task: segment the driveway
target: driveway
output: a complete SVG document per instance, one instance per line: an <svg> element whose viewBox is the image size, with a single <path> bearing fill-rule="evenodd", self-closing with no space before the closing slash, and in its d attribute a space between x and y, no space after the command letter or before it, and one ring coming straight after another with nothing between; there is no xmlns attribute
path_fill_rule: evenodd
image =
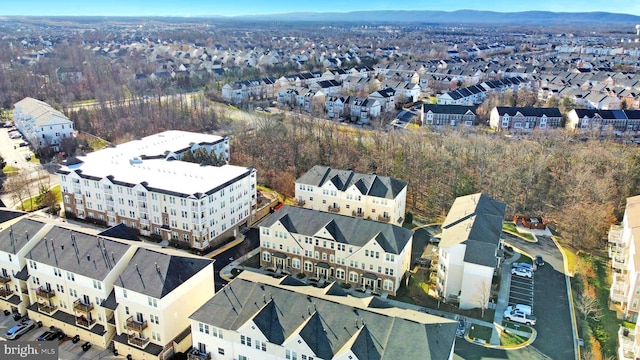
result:
<svg viewBox="0 0 640 360"><path fill-rule="evenodd" d="M222 289L227 283L227 281L220 277L220 271L235 259L239 258L259 246L259 229L251 227L244 235L245 239L240 244L229 249L215 256L214 269L214 276L216 292Z"/></svg>

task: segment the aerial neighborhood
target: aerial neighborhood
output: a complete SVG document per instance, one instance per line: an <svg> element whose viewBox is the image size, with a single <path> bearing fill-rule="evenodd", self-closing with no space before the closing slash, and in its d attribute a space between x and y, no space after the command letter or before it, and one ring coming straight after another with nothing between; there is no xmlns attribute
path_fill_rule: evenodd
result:
<svg viewBox="0 0 640 360"><path fill-rule="evenodd" d="M521 359L640 359L640 259L635 256L640 243L640 24L639 16L608 13L599 18L589 13L508 14L514 18L496 18L496 12L460 12L387 14L390 18L376 21L379 12L335 13L335 21L308 20L305 13L249 18L42 18L0 17L0 182L0 340L44 341L57 347L58 359L209 360Z"/></svg>

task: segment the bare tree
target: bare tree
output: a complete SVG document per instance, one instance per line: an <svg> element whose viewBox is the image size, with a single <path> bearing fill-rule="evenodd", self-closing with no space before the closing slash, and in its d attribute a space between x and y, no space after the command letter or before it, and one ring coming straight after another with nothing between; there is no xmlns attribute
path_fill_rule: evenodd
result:
<svg viewBox="0 0 640 360"><path fill-rule="evenodd" d="M484 280L476 285L477 291L476 300L478 304L481 309L481 317L484 318L485 311L488 307L488 303L490 298L491 290L491 284L488 280Z"/></svg>

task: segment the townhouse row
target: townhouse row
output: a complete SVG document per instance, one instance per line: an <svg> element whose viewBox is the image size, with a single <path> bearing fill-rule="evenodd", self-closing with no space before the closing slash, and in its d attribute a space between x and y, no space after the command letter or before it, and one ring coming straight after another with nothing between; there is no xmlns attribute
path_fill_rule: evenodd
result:
<svg viewBox="0 0 640 360"><path fill-rule="evenodd" d="M136 359L167 359L174 353L187 351L191 345L189 316L214 295L214 277L213 260L202 258L139 242L80 232L54 224L37 221L20 214L15 218L2 223L0 234L0 310L25 315L47 327L55 326L71 337L77 335L82 339L102 348L112 347L121 355Z"/></svg>

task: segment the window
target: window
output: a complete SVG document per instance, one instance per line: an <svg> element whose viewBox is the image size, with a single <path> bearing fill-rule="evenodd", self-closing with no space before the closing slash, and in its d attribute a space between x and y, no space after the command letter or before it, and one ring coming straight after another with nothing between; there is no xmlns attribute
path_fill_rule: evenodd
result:
<svg viewBox="0 0 640 360"><path fill-rule="evenodd" d="M148 297L148 305L151 306L155 307L156 308L158 307L157 303L157 299L150 297Z"/></svg>
<svg viewBox="0 0 640 360"><path fill-rule="evenodd" d="M263 261L268 262L270 262L270 257L271 257L269 253L267 252L263 252L263 257L262 255Z"/></svg>
<svg viewBox="0 0 640 360"><path fill-rule="evenodd" d="M127 290L125 289L123 289L123 297L126 298L127 298Z"/></svg>
<svg viewBox="0 0 640 360"><path fill-rule="evenodd" d="M201 323L199 323L199 332L207 334L209 334L209 325Z"/></svg>
<svg viewBox="0 0 640 360"><path fill-rule="evenodd" d="M248 360L248 358L246 356L242 355L238 355L238 360Z"/></svg>
<svg viewBox="0 0 640 360"><path fill-rule="evenodd" d="M212 335L215 337L219 337L217 338L223 339L223 330L215 327L212 327Z"/></svg>
<svg viewBox="0 0 640 360"><path fill-rule="evenodd" d="M159 317L155 315L151 314L150 317L151 322L157 324L159 324Z"/></svg>
<svg viewBox="0 0 640 360"><path fill-rule="evenodd" d="M101 282L96 280L93 280L93 287L96 289L100 290L102 289Z"/></svg>
<svg viewBox="0 0 640 360"><path fill-rule="evenodd" d="M125 306L125 313L126 315L130 315L129 307L127 306Z"/></svg>
<svg viewBox="0 0 640 360"><path fill-rule="evenodd" d="M225 352L223 348L218 348L218 354L223 355L225 354Z"/></svg>
<svg viewBox="0 0 640 360"><path fill-rule="evenodd" d="M54 268L54 275L59 276L57 277L62 277L62 273L60 269L56 268Z"/></svg>

